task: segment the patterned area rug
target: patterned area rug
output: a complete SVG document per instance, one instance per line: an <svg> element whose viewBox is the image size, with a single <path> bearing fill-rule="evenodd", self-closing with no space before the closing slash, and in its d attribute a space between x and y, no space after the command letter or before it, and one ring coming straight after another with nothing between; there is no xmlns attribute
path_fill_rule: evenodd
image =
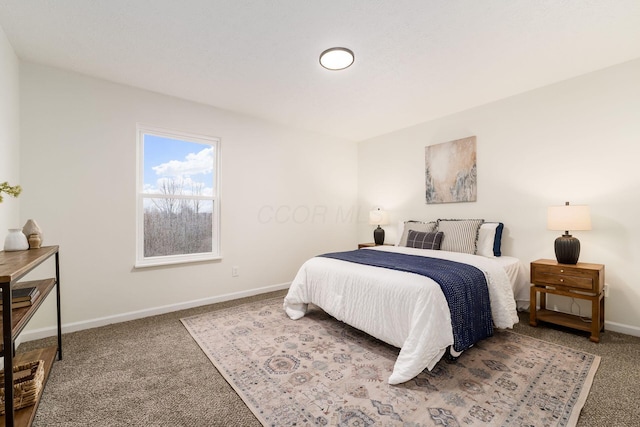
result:
<svg viewBox="0 0 640 427"><path fill-rule="evenodd" d="M183 324L213 363L262 423L267 426L404 426L575 426L600 360L597 356L510 332L500 331L467 351L454 363L440 361L431 372L425 371L415 378L401 385L391 386L387 382L399 350L342 323L312 305L306 317L296 321L289 320L282 307L282 298L276 298L182 319Z"/></svg>

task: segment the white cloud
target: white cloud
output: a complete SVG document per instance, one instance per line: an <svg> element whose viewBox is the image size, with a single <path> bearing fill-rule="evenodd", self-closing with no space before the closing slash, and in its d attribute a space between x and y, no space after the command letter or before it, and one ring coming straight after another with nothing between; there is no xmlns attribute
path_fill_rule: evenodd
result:
<svg viewBox="0 0 640 427"><path fill-rule="evenodd" d="M166 177L180 177L199 174L204 174L213 172L214 156L213 147L208 147L197 153L189 153L183 161L177 160L173 160L151 168L157 173L155 174Z"/></svg>
<svg viewBox="0 0 640 427"><path fill-rule="evenodd" d="M184 196L190 196L194 195L203 196L213 196L214 192L211 186L212 183L211 176L205 176L199 180L197 176L209 174L213 173L214 157L214 147L208 147L197 153L191 153L185 156L184 160L174 160L152 167L152 169L158 177L155 183L145 183L143 190L145 194L178 194Z"/></svg>

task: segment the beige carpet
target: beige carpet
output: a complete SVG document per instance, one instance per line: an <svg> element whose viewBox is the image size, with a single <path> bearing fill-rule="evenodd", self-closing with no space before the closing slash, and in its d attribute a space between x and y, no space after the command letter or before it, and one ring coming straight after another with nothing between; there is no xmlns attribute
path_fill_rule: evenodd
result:
<svg viewBox="0 0 640 427"><path fill-rule="evenodd" d="M335 320L317 308L298 321L291 321L282 310L282 298L275 298L181 319L184 325L212 362L263 424L277 426L295 425L422 426L438 425L509 426L539 425L552 426L574 426L585 401L600 360L597 356L511 332L500 332L466 352L453 365L441 361L432 372L424 372L412 380L399 386L389 386L386 381L392 369L398 350Z"/></svg>

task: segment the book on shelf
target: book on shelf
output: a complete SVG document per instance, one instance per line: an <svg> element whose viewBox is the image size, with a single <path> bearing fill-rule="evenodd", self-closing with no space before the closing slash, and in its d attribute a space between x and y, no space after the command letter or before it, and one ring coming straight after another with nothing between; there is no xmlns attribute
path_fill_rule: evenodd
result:
<svg viewBox="0 0 640 427"><path fill-rule="evenodd" d="M12 300L15 304L15 302L31 300L32 301L39 293L38 287L26 287L24 288L18 288L12 289Z"/></svg>
<svg viewBox="0 0 640 427"><path fill-rule="evenodd" d="M32 305L32 301L30 300L25 300L27 301L13 302L12 303L12 309L15 309L25 307ZM0 304L0 312L4 311L3 310L3 304Z"/></svg>
<svg viewBox="0 0 640 427"><path fill-rule="evenodd" d="M39 291L37 287L25 287L23 288L16 288L12 289L12 304L15 306L16 303L24 302L26 301L32 303L39 294ZM2 293L0 289L0 297L1 299Z"/></svg>

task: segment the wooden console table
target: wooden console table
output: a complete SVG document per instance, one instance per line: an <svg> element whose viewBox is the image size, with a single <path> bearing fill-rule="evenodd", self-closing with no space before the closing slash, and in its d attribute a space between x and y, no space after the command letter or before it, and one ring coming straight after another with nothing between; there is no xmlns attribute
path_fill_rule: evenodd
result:
<svg viewBox="0 0 640 427"><path fill-rule="evenodd" d="M0 424L8 427L17 426L30 426L33 421L40 398L39 396L34 405L14 411L13 374L12 366L30 361L44 360L45 373L43 383L47 381L56 353L59 360L62 359L61 323L60 310L59 246L48 246L37 249L10 252L0 251L0 288L2 292L2 327L3 337L1 354L4 358L4 365L5 415L0 417ZM15 340L55 286L56 290L57 326L57 346L48 347L15 356L14 344ZM11 288L30 287L38 287L39 294L30 306L12 309ZM23 282L18 281L53 255L55 259L55 278Z"/></svg>

